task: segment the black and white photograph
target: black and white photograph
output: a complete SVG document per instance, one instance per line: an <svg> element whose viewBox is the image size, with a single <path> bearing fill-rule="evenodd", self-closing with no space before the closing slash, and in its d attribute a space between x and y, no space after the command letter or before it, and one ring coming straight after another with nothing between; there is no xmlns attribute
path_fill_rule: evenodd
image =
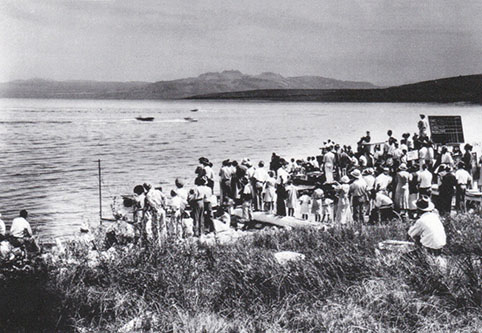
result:
<svg viewBox="0 0 482 333"><path fill-rule="evenodd" d="M482 319L482 0L364 0L0 0L0 332L170 332L174 333L403 332L481 332Z"/></svg>

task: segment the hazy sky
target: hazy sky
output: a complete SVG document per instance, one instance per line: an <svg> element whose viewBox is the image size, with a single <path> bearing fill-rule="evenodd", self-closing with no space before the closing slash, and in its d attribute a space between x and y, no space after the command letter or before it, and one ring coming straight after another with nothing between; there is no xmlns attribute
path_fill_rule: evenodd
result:
<svg viewBox="0 0 482 333"><path fill-rule="evenodd" d="M365 0L355 1L333 0L197 0L150 1L78 0L65 1L43 0L0 0L0 81L37 77L61 80L74 79L159 81L199 75L204 72L237 69L249 75L269 71L287 76L316 75L348 80L364 80L379 84L395 84L458 75L482 73L482 0Z"/></svg>

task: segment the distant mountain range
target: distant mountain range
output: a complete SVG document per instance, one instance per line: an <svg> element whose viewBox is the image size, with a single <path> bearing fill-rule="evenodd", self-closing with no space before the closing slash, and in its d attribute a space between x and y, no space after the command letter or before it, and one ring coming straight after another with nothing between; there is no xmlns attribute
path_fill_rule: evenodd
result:
<svg viewBox="0 0 482 333"><path fill-rule="evenodd" d="M211 94L191 97L194 99L221 99L254 100L299 101L330 102L417 102L454 103L458 102L482 104L482 74L478 74L433 80L387 88L361 89L270 89L246 91Z"/></svg>
<svg viewBox="0 0 482 333"><path fill-rule="evenodd" d="M316 76L284 77L278 74L268 72L257 75L247 75L237 71L224 71L220 73L208 73L202 74L197 77L169 81L149 82L109 82L87 81L57 81L38 79L13 81L0 84L0 97L15 98L57 98L80 99L178 99L207 94L265 89L364 89L377 88L373 84L366 82L344 81Z"/></svg>

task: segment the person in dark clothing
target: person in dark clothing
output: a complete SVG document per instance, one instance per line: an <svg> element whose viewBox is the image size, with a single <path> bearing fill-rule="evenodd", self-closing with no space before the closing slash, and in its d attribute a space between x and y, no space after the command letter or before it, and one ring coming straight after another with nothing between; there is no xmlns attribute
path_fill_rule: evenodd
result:
<svg viewBox="0 0 482 333"><path fill-rule="evenodd" d="M454 175L450 166L445 166L443 171L444 173L441 180L441 184L439 188L439 196L437 201L438 205L437 209L441 215L450 215L453 197L456 191L457 181L455 175Z"/></svg>
<svg viewBox="0 0 482 333"><path fill-rule="evenodd" d="M288 197L286 189L284 184L278 184L277 187L276 191L277 195L276 207L276 215L282 216L286 216L287 215L286 210L286 203L285 201Z"/></svg>
<svg viewBox="0 0 482 333"><path fill-rule="evenodd" d="M462 162L463 161L465 165L465 169L471 174L472 162L472 149L473 149L472 145L468 144L467 143L464 147L465 152L462 158Z"/></svg>

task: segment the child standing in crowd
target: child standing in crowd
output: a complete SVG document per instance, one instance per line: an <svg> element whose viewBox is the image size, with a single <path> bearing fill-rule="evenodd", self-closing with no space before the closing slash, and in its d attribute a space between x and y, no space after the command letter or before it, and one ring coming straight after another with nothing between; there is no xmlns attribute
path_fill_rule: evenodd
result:
<svg viewBox="0 0 482 333"><path fill-rule="evenodd" d="M288 195L286 206L288 209L288 216L294 216L294 212L297 202L298 198L297 197L297 191L295 186L293 185L291 180L289 180L287 184L289 185L286 187L287 197Z"/></svg>
<svg viewBox="0 0 482 333"><path fill-rule="evenodd" d="M250 182L248 178L247 177L243 177L241 181L241 182L244 186L241 190L240 196L241 194L242 208L242 216L244 221L252 221L253 217L252 218L253 207L252 209L253 190Z"/></svg>
<svg viewBox="0 0 482 333"><path fill-rule="evenodd" d="M318 186L317 186L313 193L312 198L312 212L315 216L315 221L317 222L321 222L322 206L323 194L324 194L322 189Z"/></svg>
<svg viewBox="0 0 482 333"><path fill-rule="evenodd" d="M334 202L328 195L324 195L323 199L322 210L323 216L321 222L325 222L330 223L333 221L333 202ZM326 217L326 221L325 219Z"/></svg>
<svg viewBox="0 0 482 333"><path fill-rule="evenodd" d="M310 208L311 198L304 192L302 192L302 194L300 198L299 197L300 205L300 209L302 217L302 219L307 220L308 220L308 216Z"/></svg>

